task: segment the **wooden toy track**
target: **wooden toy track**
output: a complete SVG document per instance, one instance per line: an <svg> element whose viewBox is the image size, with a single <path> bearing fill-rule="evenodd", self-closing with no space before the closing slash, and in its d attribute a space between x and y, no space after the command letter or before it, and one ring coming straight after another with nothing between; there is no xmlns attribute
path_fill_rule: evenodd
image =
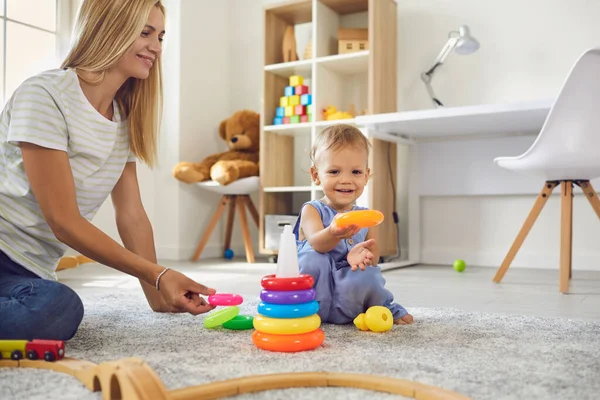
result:
<svg viewBox="0 0 600 400"><path fill-rule="evenodd" d="M218 399L239 394L290 388L325 387L342 387L369 390L399 395L420 400L468 400L469 398L454 392L408 380L364 374L322 372L288 373L260 375L222 381L169 391L157 375L143 360L136 358L129 358L97 365L91 362L69 358L54 362L23 360L0 360L0 367L13 367L45 369L72 375L92 391L102 391L102 400L159 400Z"/></svg>

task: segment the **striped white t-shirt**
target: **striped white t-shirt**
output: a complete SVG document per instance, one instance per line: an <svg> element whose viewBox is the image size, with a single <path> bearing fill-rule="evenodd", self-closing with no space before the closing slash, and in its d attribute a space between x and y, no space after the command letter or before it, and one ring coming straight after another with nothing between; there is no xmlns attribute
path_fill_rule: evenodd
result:
<svg viewBox="0 0 600 400"><path fill-rule="evenodd" d="M68 154L73 174L79 211L84 218L91 220L111 192L123 172L126 162L135 161L129 146L127 120L122 120L115 101L113 121L106 119L89 102L81 89L77 75L72 69L57 69L44 72L25 81L15 92L0 115L0 249L14 261L42 278L56 279L55 271L59 260L69 247L57 240L42 214L24 170L20 142L28 142L47 148L64 151Z"/></svg>

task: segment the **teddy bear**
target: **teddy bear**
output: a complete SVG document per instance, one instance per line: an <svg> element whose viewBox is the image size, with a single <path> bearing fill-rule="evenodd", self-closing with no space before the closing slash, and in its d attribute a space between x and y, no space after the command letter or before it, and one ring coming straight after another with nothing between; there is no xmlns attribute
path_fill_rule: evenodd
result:
<svg viewBox="0 0 600 400"><path fill-rule="evenodd" d="M215 181L222 185L227 185L241 178L259 175L259 154L260 114L250 110L239 110L219 124L219 136L225 140L230 150L208 156L202 162L180 162L173 169L173 174L176 179L189 184L211 180Z"/></svg>

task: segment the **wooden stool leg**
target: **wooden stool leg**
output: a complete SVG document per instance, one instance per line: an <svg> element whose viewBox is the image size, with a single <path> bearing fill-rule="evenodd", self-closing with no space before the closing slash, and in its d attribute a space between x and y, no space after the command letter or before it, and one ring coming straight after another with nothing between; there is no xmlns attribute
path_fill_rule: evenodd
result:
<svg viewBox="0 0 600 400"><path fill-rule="evenodd" d="M259 227L259 215L256 208L255 207L250 196L245 194L244 199L244 200L249 211L257 227Z"/></svg>
<svg viewBox="0 0 600 400"><path fill-rule="evenodd" d="M225 251L230 248L234 218L236 206L237 196L233 195L230 200L228 217L227 221L225 239L223 251Z"/></svg>
<svg viewBox="0 0 600 400"><path fill-rule="evenodd" d="M573 188L572 181L563 181L561 184L561 239L560 258L559 289L560 293L567 293L569 289L569 276L571 271L572 251L572 217L573 199L572 192Z"/></svg>
<svg viewBox="0 0 600 400"><path fill-rule="evenodd" d="M245 247L247 262L250 263L254 263L255 261L254 255L253 251L251 238L245 212L244 201L239 200L237 203L238 213L241 221L242 231Z"/></svg>
<svg viewBox="0 0 600 400"><path fill-rule="evenodd" d="M508 252L504 260L493 279L493 282L500 283L502 279L524 241L547 201L557 184L553 182L546 182L543 189L538 196L534 205L511 247Z"/></svg>
<svg viewBox="0 0 600 400"><path fill-rule="evenodd" d="M218 221L225 209L225 208L230 201L230 196L224 195L221 199L219 206L213 215L206 230L201 239L191 260L196 261L199 257L202 251L209 239L212 232L217 225Z"/></svg>

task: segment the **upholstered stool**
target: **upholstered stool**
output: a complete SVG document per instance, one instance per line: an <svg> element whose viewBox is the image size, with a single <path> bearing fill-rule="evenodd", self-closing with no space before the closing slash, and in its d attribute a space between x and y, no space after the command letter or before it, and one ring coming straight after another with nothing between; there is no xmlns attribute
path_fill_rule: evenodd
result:
<svg viewBox="0 0 600 400"><path fill-rule="evenodd" d="M255 261L251 238L245 211L245 207L247 207L257 227L259 223L258 217L258 213L249 195L259 189L260 184L259 177L254 176L240 179L230 184L225 186L213 181L201 182L197 184L202 188L222 195L220 202L207 227L199 242L191 261L196 261L200 256L203 250L227 205L229 205L229 210L226 228L225 240L223 248L223 252L230 248L235 211L237 209L240 219L245 248L247 262L252 263Z"/></svg>

